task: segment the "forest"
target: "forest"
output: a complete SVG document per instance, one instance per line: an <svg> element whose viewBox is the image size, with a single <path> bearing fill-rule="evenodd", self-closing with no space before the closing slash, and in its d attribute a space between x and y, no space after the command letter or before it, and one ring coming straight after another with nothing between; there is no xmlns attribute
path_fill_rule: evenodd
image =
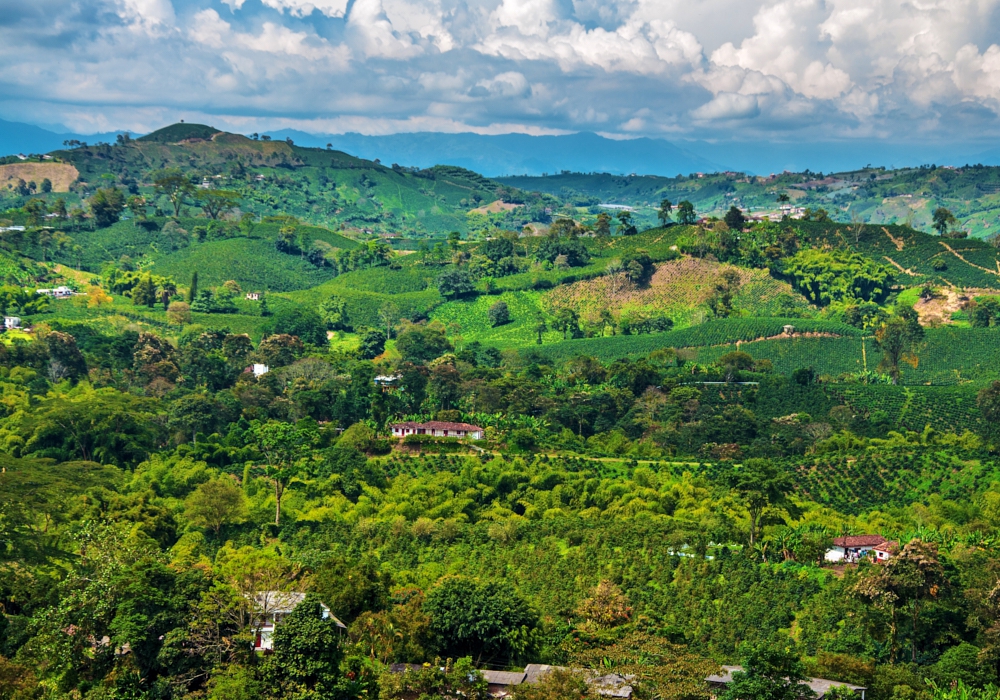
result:
<svg viewBox="0 0 1000 700"><path fill-rule="evenodd" d="M519 700L605 697L593 678L616 673L638 699L747 700L809 697L807 678L861 686L872 700L1000 699L1000 252L991 240L969 235L942 199L929 226L865 221L838 207L764 221L733 204L719 213L694 198L660 197L649 222L627 208L607 209L443 166L425 172L180 123L138 140L70 148L33 163L54 177L5 196L0 225L0 700L267 700L487 698L498 692L490 674L541 664L562 668L510 691ZM743 667L721 691L705 681L732 664ZM840 559L831 554L868 539L882 548ZM393 219L378 201L393 190L400 203ZM269 596L298 602L287 611L261 602ZM380 210L378 222L361 222L366 207ZM836 686L823 697L859 697Z"/></svg>

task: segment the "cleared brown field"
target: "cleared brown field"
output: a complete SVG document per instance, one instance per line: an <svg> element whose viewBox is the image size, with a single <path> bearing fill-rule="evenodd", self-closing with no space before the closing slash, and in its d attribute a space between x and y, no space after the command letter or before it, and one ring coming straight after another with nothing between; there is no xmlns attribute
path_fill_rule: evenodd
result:
<svg viewBox="0 0 1000 700"><path fill-rule="evenodd" d="M40 189L42 180L48 178L52 183L52 191L57 192L69 192L69 186L79 177L79 172L73 165L65 163L14 163L16 164L0 165L0 188L5 188L21 179L27 182L34 181Z"/></svg>
<svg viewBox="0 0 1000 700"><path fill-rule="evenodd" d="M603 277L558 287L545 294L544 303L549 308L569 307L575 309L584 317L592 316L605 309L614 312L634 310L650 313L661 313L671 316L679 327L700 322L708 312L707 302L714 292L716 284L722 281L722 273L730 269L738 274L740 282L734 301L737 309L749 314L767 314L776 311L779 297L804 310L808 305L788 284L774 279L764 270L751 270L696 258L685 257L677 260L659 264L648 287L638 287Z"/></svg>

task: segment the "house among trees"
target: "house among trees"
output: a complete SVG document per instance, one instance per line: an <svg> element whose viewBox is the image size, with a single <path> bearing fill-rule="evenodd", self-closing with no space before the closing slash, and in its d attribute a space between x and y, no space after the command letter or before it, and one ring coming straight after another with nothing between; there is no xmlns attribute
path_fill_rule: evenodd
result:
<svg viewBox="0 0 1000 700"><path fill-rule="evenodd" d="M51 289L38 289L36 293L42 295L52 297L57 299L71 297L75 294L73 290L65 286L61 286Z"/></svg>
<svg viewBox="0 0 1000 700"><path fill-rule="evenodd" d="M4 316L4 330L16 329L20 328L21 321L20 317L14 316Z"/></svg>
<svg viewBox="0 0 1000 700"><path fill-rule="evenodd" d="M254 609L256 630L254 642L254 651L269 652L273 650L273 636L275 627L305 599L306 594L301 592L261 591L250 597ZM347 630L346 625L334 616L326 605L321 604L324 619L333 619L340 630Z"/></svg>
<svg viewBox="0 0 1000 700"><path fill-rule="evenodd" d="M871 555L878 561L888 560L898 549L898 543L889 541L879 535L856 535L834 538L832 546L825 554L825 560L829 562L844 563L857 563L861 558Z"/></svg>
<svg viewBox="0 0 1000 700"><path fill-rule="evenodd" d="M808 686L815 695L816 700L821 700L834 688L843 688L851 692L861 700L864 700L867 688L844 682L817 678L809 678L804 681L804 685ZM722 666L722 673L708 676L706 680L715 697L732 682L734 673L743 671L742 666Z"/></svg>
<svg viewBox="0 0 1000 700"><path fill-rule="evenodd" d="M244 299L252 301L260 301L261 297L261 293L257 292L247 292Z"/></svg>
<svg viewBox="0 0 1000 700"><path fill-rule="evenodd" d="M484 432L481 427L465 423L459 423L440 421L431 421L422 423L409 421L409 422L396 423L391 426L393 436L401 439L409 435L427 435L437 437L446 437L469 438L478 440L484 438Z"/></svg>

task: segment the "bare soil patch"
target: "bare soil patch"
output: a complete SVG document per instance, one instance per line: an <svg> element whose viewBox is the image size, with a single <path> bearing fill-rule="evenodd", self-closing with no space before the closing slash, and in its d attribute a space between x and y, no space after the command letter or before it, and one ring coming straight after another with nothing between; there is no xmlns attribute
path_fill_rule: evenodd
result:
<svg viewBox="0 0 1000 700"><path fill-rule="evenodd" d="M52 191L57 192L69 192L69 187L79 176L79 172L73 165L65 163L13 163L15 164L0 165L0 187L5 188L17 182L18 179L23 179L26 183L34 180L40 192L42 179L48 178L52 183Z"/></svg>

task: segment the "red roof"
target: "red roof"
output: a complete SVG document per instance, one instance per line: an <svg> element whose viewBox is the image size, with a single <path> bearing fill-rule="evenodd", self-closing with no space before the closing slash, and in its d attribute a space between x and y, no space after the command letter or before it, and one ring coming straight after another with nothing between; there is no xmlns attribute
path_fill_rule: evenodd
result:
<svg viewBox="0 0 1000 700"><path fill-rule="evenodd" d="M882 544L876 546L872 549L883 552L891 554L895 554L899 549L899 543L896 541L889 541Z"/></svg>
<svg viewBox="0 0 1000 700"><path fill-rule="evenodd" d="M465 432L482 431L481 427L472 424L438 421L431 421L422 423L410 421L407 422L397 423L392 424L392 429L403 428L432 430L465 431Z"/></svg>
<svg viewBox="0 0 1000 700"><path fill-rule="evenodd" d="M885 544L888 541L883 537L879 535L856 535L837 538L833 539L833 546L848 548L867 547L872 547Z"/></svg>

